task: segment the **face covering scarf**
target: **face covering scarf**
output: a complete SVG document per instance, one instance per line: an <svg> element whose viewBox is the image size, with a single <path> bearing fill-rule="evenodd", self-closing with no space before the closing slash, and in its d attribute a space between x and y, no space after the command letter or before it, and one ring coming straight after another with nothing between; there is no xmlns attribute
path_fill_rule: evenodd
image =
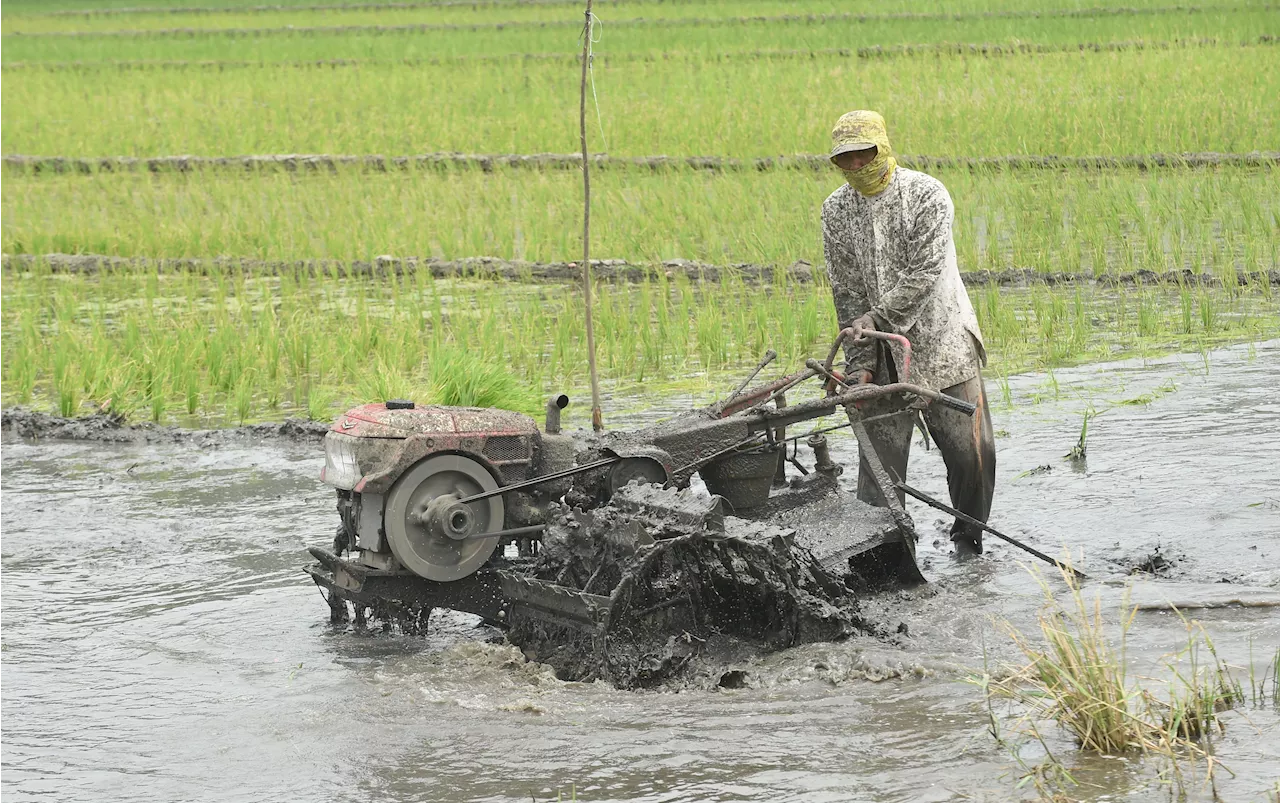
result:
<svg viewBox="0 0 1280 803"><path fill-rule="evenodd" d="M891 181L896 164L888 138L886 126L882 116L872 111L859 110L847 113L840 118L832 132L833 151L847 145L875 145L878 153L870 163L856 170L841 170L849 184L864 196L875 196L884 191Z"/></svg>

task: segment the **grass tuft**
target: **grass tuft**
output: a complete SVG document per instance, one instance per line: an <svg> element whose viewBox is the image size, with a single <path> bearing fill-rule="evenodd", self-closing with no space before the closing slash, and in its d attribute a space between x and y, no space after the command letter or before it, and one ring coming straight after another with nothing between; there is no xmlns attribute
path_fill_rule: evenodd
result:
<svg viewBox="0 0 1280 803"><path fill-rule="evenodd" d="M428 356L428 372L431 402L452 406L495 407L533 414L541 409L538 393L515 377L505 358L494 361L479 358L455 347L439 346Z"/></svg>
<svg viewBox="0 0 1280 803"><path fill-rule="evenodd" d="M1008 700L1021 712L1013 728L1027 740L1046 745L1038 724L1050 721L1068 732L1081 750L1106 755L1137 755L1157 760L1161 776L1182 793L1188 780L1182 765L1204 763L1206 783L1212 784L1215 770L1223 766L1213 753L1212 738L1223 728L1219 715L1246 702L1247 695L1201 625L1185 619L1186 641L1163 661L1168 677L1161 694L1159 680L1130 678L1124 650L1138 608L1125 604L1116 623L1103 616L1099 598L1087 600L1073 576L1064 570L1065 600L1037 573L1045 601L1037 620L1037 633L1025 634L1007 622L1002 626L1027 662L1003 669L998 680L988 671L970 680L982 689L992 718L992 733L1027 771L1023 781L1031 782L1047 798L1076 783L1064 767L1027 766L1019 754L1020 746L1000 737L992 701ZM1048 765L1060 763L1046 747ZM1255 702L1259 685L1251 681Z"/></svg>

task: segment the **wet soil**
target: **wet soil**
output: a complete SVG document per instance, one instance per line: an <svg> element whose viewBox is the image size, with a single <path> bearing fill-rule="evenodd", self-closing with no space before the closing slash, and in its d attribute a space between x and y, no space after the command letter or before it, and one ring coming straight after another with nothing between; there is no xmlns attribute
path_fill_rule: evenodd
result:
<svg viewBox="0 0 1280 803"><path fill-rule="evenodd" d="M25 174L226 171L239 173L265 171L302 172L335 172L341 169L358 169L373 172L462 169L488 171L512 169L580 170L582 155L550 153L516 154L468 154L453 151L399 156L326 154L267 154L223 157L179 156L133 157L82 157L5 155L2 162L6 171ZM964 169L975 170L1100 170L1131 169L1146 170L1223 167L1262 167L1280 164L1280 151L1257 151L1246 153L1163 153L1111 156L1018 155L982 157L900 156L900 165L924 171ZM594 169L641 168L653 170L758 171L785 170L831 170L829 158L822 154L750 158L711 156L613 156L598 154L589 158ZM329 66L342 66L345 62L324 62Z"/></svg>
<svg viewBox="0 0 1280 803"><path fill-rule="evenodd" d="M204 275L246 274L255 276L288 274L300 277L362 278L412 274L427 270L434 278L498 279L516 281L567 281L581 279L580 267L574 262L532 262L485 257L444 260L429 258L384 256L371 260L340 261L328 260L270 261L242 259L148 259L83 254L3 255L0 262L5 271L46 270L53 273L87 275L117 271L154 270L158 273L196 273ZM1103 287L1158 285L1219 287L1224 281L1215 275L1184 270L1158 273L1148 270L1111 274L1046 272L1030 269L1011 269L1000 271L978 270L961 273L966 286L986 286L992 284L1009 287L1098 285ZM786 267L743 263L719 265L681 259L651 264L609 259L590 261L595 278L607 281L640 281L659 273L684 275L693 280L716 281L727 272L746 281L772 282L779 273L798 283L812 283L816 271L824 270L802 259ZM1280 287L1280 268L1266 271L1238 272L1237 281L1240 286L1267 284Z"/></svg>
<svg viewBox="0 0 1280 803"><path fill-rule="evenodd" d="M6 442L12 439L37 440L71 440L107 443L155 444L164 443L187 444L204 447L263 441L281 441L320 444L331 423L292 418L278 423L263 423L238 427L204 430L185 429L180 427L128 422L118 414L100 414L77 418L66 418L15 406L0 411L0 433Z"/></svg>
<svg viewBox="0 0 1280 803"><path fill-rule="evenodd" d="M714 677L627 693L605 684L563 682L468 617L436 611L428 639L328 626L326 605L302 572L308 546L326 546L336 523L331 490L316 480L323 459L315 443L244 438L205 448L194 442L28 440L10 434L0 455L3 478L0 637L4 738L0 750L4 797L15 801L366 800L753 800L1004 801L1032 795L1014 789L1019 770L988 734L988 712L967 673L1015 657L999 621L1031 629L1043 595L1023 553L994 540L980 561L953 562L944 517L909 501L922 538L919 553L928 586L866 597L861 613L894 629L898 640L859 636L740 659ZM1280 341L1198 354L1084 367L1010 378L1011 406L994 409L999 460L993 524L1053 555L1069 547L1107 615L1127 598L1139 605L1126 652L1135 676L1164 677L1161 662L1186 639L1186 626L1170 604L1204 625L1243 683L1262 674L1280 638L1280 484L1274 437ZM1266 800L1280 765L1280 716L1272 707L1229 712L1214 749L1235 775L1219 774L1218 793L1223 800ZM1046 743L1081 782L1075 799L1163 801L1169 796L1141 760L1088 758L1050 726ZM931 495L945 496L945 470L937 453L915 447L909 481ZM1078 438L1081 413L1110 408L1091 423L1088 460L1074 465L1060 458ZM1174 559L1164 576L1129 576L1157 548ZM833 458L851 466L853 441L831 434Z"/></svg>

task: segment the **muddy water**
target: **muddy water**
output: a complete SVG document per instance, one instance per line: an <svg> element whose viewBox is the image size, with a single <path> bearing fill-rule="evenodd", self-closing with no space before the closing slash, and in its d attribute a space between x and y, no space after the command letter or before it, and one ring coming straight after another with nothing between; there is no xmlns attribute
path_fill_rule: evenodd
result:
<svg viewBox="0 0 1280 803"><path fill-rule="evenodd" d="M565 684L498 643L465 616L437 614L431 639L363 636L329 629L324 603L300 572L307 546L328 543L336 522L315 449L8 442L3 447L2 581L3 791L6 800L546 800L575 795L582 800L1005 800L1014 797L1012 760L987 736L987 712L963 672L982 663L984 643L994 659L1012 656L992 617L1028 627L1040 592L1013 549L995 542L980 563L956 565L947 556L943 520L918 504L910 508L923 532L921 558L931 586L873 602L878 616L908 625L908 648L864 640L806 647L745 665L747 689L623 693L601 685ZM1068 541L1109 608L1120 603L1129 566L1155 551L1174 562L1166 577L1142 581L1131 593L1138 603L1280 602L1280 456L1276 446L1280 341L1212 353L1077 369L1010 380L1010 407L996 411L1001 481L993 521L1053 553ZM1280 774L1280 719L1271 709L1231 713L1217 749L1236 777L1221 775L1219 788L1226 800L1264 799ZM1194 611L1247 683L1250 643L1256 671L1280 642L1280 608L1228 607ZM1083 799L1165 799L1141 765L1119 759L1079 759L1064 736L1048 742L1075 769ZM1128 653L1138 672L1153 673L1185 631L1173 614L1139 612ZM929 493L944 494L943 469L936 453L916 452L911 479ZM1090 426L1087 465L1073 467L1061 458L1078 437L1081 409L1105 410ZM848 463L851 441L834 444Z"/></svg>

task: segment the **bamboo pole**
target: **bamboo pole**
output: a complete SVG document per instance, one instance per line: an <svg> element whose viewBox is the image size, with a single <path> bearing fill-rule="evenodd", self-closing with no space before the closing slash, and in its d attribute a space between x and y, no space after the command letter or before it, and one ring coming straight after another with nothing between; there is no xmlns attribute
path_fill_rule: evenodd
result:
<svg viewBox="0 0 1280 803"><path fill-rule="evenodd" d="M586 0L580 94L580 130L584 192L583 235L583 249L582 272L589 374L592 399L592 429L597 432L603 431L603 425L597 369L593 319L592 285L590 262L590 194L589 157L586 133L586 94L589 63L591 58L592 30L592 0Z"/></svg>

